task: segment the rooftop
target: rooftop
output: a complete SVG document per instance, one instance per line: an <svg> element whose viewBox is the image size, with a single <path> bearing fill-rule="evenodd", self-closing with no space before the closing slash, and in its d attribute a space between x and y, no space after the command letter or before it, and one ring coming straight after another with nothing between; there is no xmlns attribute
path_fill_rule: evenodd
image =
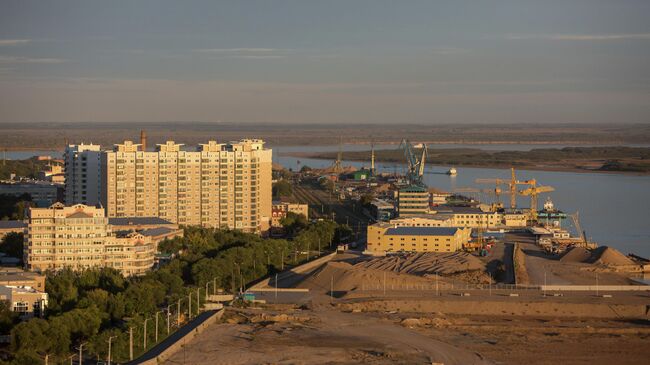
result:
<svg viewBox="0 0 650 365"><path fill-rule="evenodd" d="M22 228L26 227L26 225L23 221L15 220L1 221L0 219L0 229L15 229Z"/></svg>
<svg viewBox="0 0 650 365"><path fill-rule="evenodd" d="M420 236L453 236L457 232L458 228L446 227L394 227L388 229L385 233L385 235L397 235Z"/></svg>
<svg viewBox="0 0 650 365"><path fill-rule="evenodd" d="M150 236L148 237L158 236L171 233L172 232L177 231L175 230L170 228L164 227L156 227L158 228L147 229L140 232L143 236Z"/></svg>
<svg viewBox="0 0 650 365"><path fill-rule="evenodd" d="M409 186L408 186L399 190L401 192L409 192L420 193L424 193L428 192L428 190L420 186L415 185L411 185Z"/></svg>
<svg viewBox="0 0 650 365"><path fill-rule="evenodd" d="M109 224L114 226L139 225L172 225L173 223L164 219L157 217L120 217L118 218L109 218Z"/></svg>

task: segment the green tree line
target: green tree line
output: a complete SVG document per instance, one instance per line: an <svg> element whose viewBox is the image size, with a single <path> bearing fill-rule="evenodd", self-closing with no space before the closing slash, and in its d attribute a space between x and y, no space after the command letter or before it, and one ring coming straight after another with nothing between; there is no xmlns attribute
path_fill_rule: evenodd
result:
<svg viewBox="0 0 650 365"><path fill-rule="evenodd" d="M294 265L309 259L320 244L322 249L331 248L345 229L330 221L320 221L304 227L289 240L263 238L257 235L236 231L191 227L185 228L185 237L160 242L159 251L177 255L169 263L142 276L125 278L115 269L97 268L74 272L69 269L47 273L46 290L49 295L49 303L45 318L36 318L17 324L14 316L0 307L0 329L11 330L11 359L1 364L18 365L43 363L47 354L50 364L66 363L80 343L85 343L85 354L102 359L106 359L109 336L112 342L112 359L120 362L129 360L129 328L133 328L135 356L144 352L144 320L153 318L154 314L169 306L175 311L178 299L187 299L188 294L196 292L196 288L203 288L206 283L213 283L227 291L235 292L248 283L280 270L288 265ZM154 327L149 319L147 337L150 349L155 337ZM159 341L167 335L165 324L159 327ZM164 324L166 315L159 317Z"/></svg>

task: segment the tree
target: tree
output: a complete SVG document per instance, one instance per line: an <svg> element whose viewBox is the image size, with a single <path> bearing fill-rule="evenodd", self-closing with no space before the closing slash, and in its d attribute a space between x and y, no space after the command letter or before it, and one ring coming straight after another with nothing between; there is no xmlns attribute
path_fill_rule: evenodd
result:
<svg viewBox="0 0 650 365"><path fill-rule="evenodd" d="M7 334L18 320L18 315L11 310L11 305L9 301L5 300L0 300L0 334Z"/></svg>
<svg viewBox="0 0 650 365"><path fill-rule="evenodd" d="M22 259L23 255L24 237L22 233L11 232L5 235L0 244L0 252L2 252L9 256Z"/></svg>
<svg viewBox="0 0 650 365"><path fill-rule="evenodd" d="M309 223L306 218L303 214L298 214L291 212L287 212L287 216L280 220L280 223L283 227L285 231L288 235L292 235L304 228L307 227Z"/></svg>
<svg viewBox="0 0 650 365"><path fill-rule="evenodd" d="M359 201L362 206L367 207L371 204L374 198L375 197L371 194L365 194L361 196Z"/></svg>
<svg viewBox="0 0 650 365"><path fill-rule="evenodd" d="M273 195L275 198L279 198L284 196L288 196L292 195L292 187L290 183L284 180L280 180L274 184L272 189Z"/></svg>

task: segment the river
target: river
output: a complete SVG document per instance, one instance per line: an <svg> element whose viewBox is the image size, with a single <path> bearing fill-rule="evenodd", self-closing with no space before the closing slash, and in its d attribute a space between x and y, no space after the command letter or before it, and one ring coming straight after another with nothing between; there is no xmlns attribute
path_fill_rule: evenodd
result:
<svg viewBox="0 0 650 365"><path fill-rule="evenodd" d="M548 194L540 194L539 203L540 208L548 195L551 197L557 208L567 213L579 212L580 222L588 237L601 245L613 246L624 253L633 253L646 257L650 256L650 225L648 221L650 214L650 176L640 176L621 174L538 171L519 170L516 177L520 180L536 178L539 184L553 186L555 191ZM458 175L453 178L445 174L450 166L425 166L425 181L428 186L447 191L466 187L487 189L495 187L488 185L478 186L474 181L478 178L495 178L510 179L510 170L504 169L457 167ZM305 165L318 168L326 167L332 164L332 160L307 159L275 154L274 161L286 167L296 170ZM377 163L377 171L394 172L404 172L404 165L392 163ZM527 207L531 204L528 197L518 197L518 206ZM369 166L368 162L352 162L344 161L344 165L351 165L356 167ZM511 145L523 150L543 147L538 145ZM312 148L304 148L296 148L291 152L320 151ZM489 201L494 198L481 193L478 198ZM574 232L572 223L567 221L563 224ZM502 201L509 202L509 196L504 194ZM281 153L285 153L286 149L280 148ZM367 150L368 146L363 146L362 150ZM485 148L481 145L473 147Z"/></svg>
<svg viewBox="0 0 650 365"><path fill-rule="evenodd" d="M541 207L547 195L551 196L557 208L569 213L579 211L581 224L588 237L602 245L608 245L627 253L632 252L645 257L650 256L650 225L647 220L650 215L650 176L639 176L619 174L535 171L519 170L516 177L521 180L535 178L540 184L553 186L556 190L549 194L540 194L539 203ZM458 175L453 178L445 174L449 166L427 166L425 177L426 185L448 191L458 188L469 187L478 187L473 181L478 178L510 178L510 170L503 169L457 167ZM338 150L339 146L275 146L274 161L294 170L306 165L317 168L329 166L333 161L291 157L283 154L293 152L317 152ZM510 144L506 145L431 145L438 148L469 147L496 150L528 150L532 148L561 148L565 145L543 145ZM26 158L36 155L50 155L54 157L61 157L61 151L7 151L7 159ZM389 164L377 163L378 171L403 172L404 165L391 163ZM352 151L367 150L369 145L343 145L343 151ZM529 198L518 197L518 206L529 207ZM345 165L352 165L356 167L368 166L368 162L346 162ZM397 148L397 145L376 145L377 149ZM476 197L486 200L492 199L486 193ZM504 195L501 200L508 201L508 196ZM492 187L487 185L479 188L488 189Z"/></svg>

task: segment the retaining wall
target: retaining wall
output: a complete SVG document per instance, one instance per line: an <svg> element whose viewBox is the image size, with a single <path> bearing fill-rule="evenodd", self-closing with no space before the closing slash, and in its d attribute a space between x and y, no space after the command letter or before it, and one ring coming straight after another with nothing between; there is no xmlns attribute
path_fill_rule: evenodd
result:
<svg viewBox="0 0 650 365"><path fill-rule="evenodd" d="M190 341L199 334L203 332L206 328L221 319L225 310L221 309L215 313L184 335L179 337L176 341L163 350L155 357L141 361L135 360L127 364L152 365L156 365L160 364L182 349L185 343ZM155 348L150 351L155 351ZM182 327L181 329L178 331L182 331Z"/></svg>

